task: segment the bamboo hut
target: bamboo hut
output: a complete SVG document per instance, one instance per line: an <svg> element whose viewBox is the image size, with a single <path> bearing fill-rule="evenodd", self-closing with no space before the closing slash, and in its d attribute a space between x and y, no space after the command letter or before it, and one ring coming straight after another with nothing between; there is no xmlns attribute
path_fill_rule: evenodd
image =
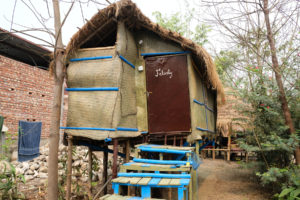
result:
<svg viewBox="0 0 300 200"><path fill-rule="evenodd" d="M152 22L129 0L122 0L101 10L96 14L73 36L66 49L67 81L69 97L67 120L66 134L102 141L108 138L134 138L147 133L151 138L168 136L185 135L190 142L200 139L203 134L214 133L216 129L217 101L224 102L224 96L223 87L216 71L215 65L209 54L200 46L176 33L166 29Z"/></svg>
<svg viewBox="0 0 300 200"><path fill-rule="evenodd" d="M210 55L202 47L174 32L165 29L144 16L134 3L129 0L121 0L99 11L73 36L67 46L65 60L67 71L68 110L66 127L62 127L67 138L69 147L73 144L90 146L90 150L100 150L105 152L103 161L104 169L104 180L107 180L107 152L113 152L113 177L117 175L117 164L118 146L123 145L123 151L126 155L126 161L129 161L130 146L135 143L149 142L163 144L182 145L184 141L198 144L196 141L201 139L203 135L211 135L216 133L217 101L221 103L225 101L225 97L222 84L217 74L215 65ZM113 141L113 150L109 150L106 145ZM73 154L69 151L69 161ZM88 156L91 160L91 152ZM71 169L71 163L67 164Z"/></svg>
<svg viewBox="0 0 300 200"><path fill-rule="evenodd" d="M247 104L239 97L234 89L227 87L226 86L224 90L226 97L226 104L218 105L217 128L217 135L219 138L219 142L220 150L224 150L227 154L227 159L230 160L230 156L231 152L243 152L243 150L239 148L235 141L234 141L237 136L237 133L245 131L249 126L246 122L250 119L241 113L239 108L244 107L249 107L249 105Z"/></svg>

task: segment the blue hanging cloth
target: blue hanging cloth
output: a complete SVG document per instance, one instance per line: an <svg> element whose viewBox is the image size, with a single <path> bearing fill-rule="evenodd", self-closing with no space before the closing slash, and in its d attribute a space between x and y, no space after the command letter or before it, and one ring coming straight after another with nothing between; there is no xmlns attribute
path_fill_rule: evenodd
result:
<svg viewBox="0 0 300 200"><path fill-rule="evenodd" d="M19 121L19 125L18 144L18 161L21 162L31 160L39 156L40 154L39 149L40 143L40 139L42 127L42 122L37 122Z"/></svg>

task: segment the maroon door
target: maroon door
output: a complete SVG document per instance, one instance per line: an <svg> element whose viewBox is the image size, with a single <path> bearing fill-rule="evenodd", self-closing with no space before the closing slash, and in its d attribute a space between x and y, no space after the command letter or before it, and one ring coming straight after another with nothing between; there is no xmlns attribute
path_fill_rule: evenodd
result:
<svg viewBox="0 0 300 200"><path fill-rule="evenodd" d="M146 65L147 102L148 104L148 118L149 134L154 133L187 132L191 132L190 106L188 82L187 61L186 55L176 55L178 56L149 57L145 59Z"/></svg>

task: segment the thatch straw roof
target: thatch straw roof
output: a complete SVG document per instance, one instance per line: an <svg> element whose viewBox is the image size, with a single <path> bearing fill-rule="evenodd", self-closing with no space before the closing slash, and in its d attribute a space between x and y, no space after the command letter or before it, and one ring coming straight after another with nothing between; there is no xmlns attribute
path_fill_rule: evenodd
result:
<svg viewBox="0 0 300 200"><path fill-rule="evenodd" d="M84 46L84 41L91 37L96 30L100 35L106 33L107 31L116 27L116 21L123 21L127 27L131 30L136 30L145 29L153 32L157 34L162 38L166 40L170 40L175 42L181 45L184 50L192 51L192 56L198 67L203 68L202 72L206 72L204 76L207 81L212 88L217 90L218 96L218 102L225 102L225 97L222 84L216 71L216 67L210 55L206 51L206 50L192 41L183 37L179 34L166 29L155 23L154 23L140 11L140 10L132 1L128 0L122 0L115 3L99 11L75 34L74 34L66 49L66 54L67 58L79 48Z"/></svg>
<svg viewBox="0 0 300 200"><path fill-rule="evenodd" d="M245 107L250 107L249 105L244 102L243 101L237 94L236 91L231 88L225 87L226 104L222 105L218 105L217 125L217 129L220 134L224 137L228 137L229 135L234 134L237 132L242 132L250 126L247 124L247 120L249 123L249 118L241 113L240 109L238 108Z"/></svg>

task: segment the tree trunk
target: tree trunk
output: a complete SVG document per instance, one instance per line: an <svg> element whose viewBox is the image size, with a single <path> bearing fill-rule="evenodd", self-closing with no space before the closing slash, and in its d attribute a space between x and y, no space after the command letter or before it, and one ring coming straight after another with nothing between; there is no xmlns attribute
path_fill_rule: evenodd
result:
<svg viewBox="0 0 300 200"><path fill-rule="evenodd" d="M284 116L286 125L289 127L290 134L293 134L295 131L290 111L288 105L282 80L279 65L277 56L276 51L275 43L272 32L269 17L269 15L268 0L264 0L263 10L264 14L267 31L267 37L271 51L272 60L273 68L275 75L276 80L279 91L279 98ZM299 166L300 162L300 151L299 147L295 150L295 154L296 162Z"/></svg>
<svg viewBox="0 0 300 200"><path fill-rule="evenodd" d="M61 34L61 28L60 15L59 4L58 0L53 0L54 19L56 42L54 54L54 66L53 70L54 78L54 99L52 111L51 125L49 143L49 149L48 172L48 200L58 200L58 155L59 139L59 135L61 112L61 108L62 92L64 76L64 66L63 62L64 52Z"/></svg>

